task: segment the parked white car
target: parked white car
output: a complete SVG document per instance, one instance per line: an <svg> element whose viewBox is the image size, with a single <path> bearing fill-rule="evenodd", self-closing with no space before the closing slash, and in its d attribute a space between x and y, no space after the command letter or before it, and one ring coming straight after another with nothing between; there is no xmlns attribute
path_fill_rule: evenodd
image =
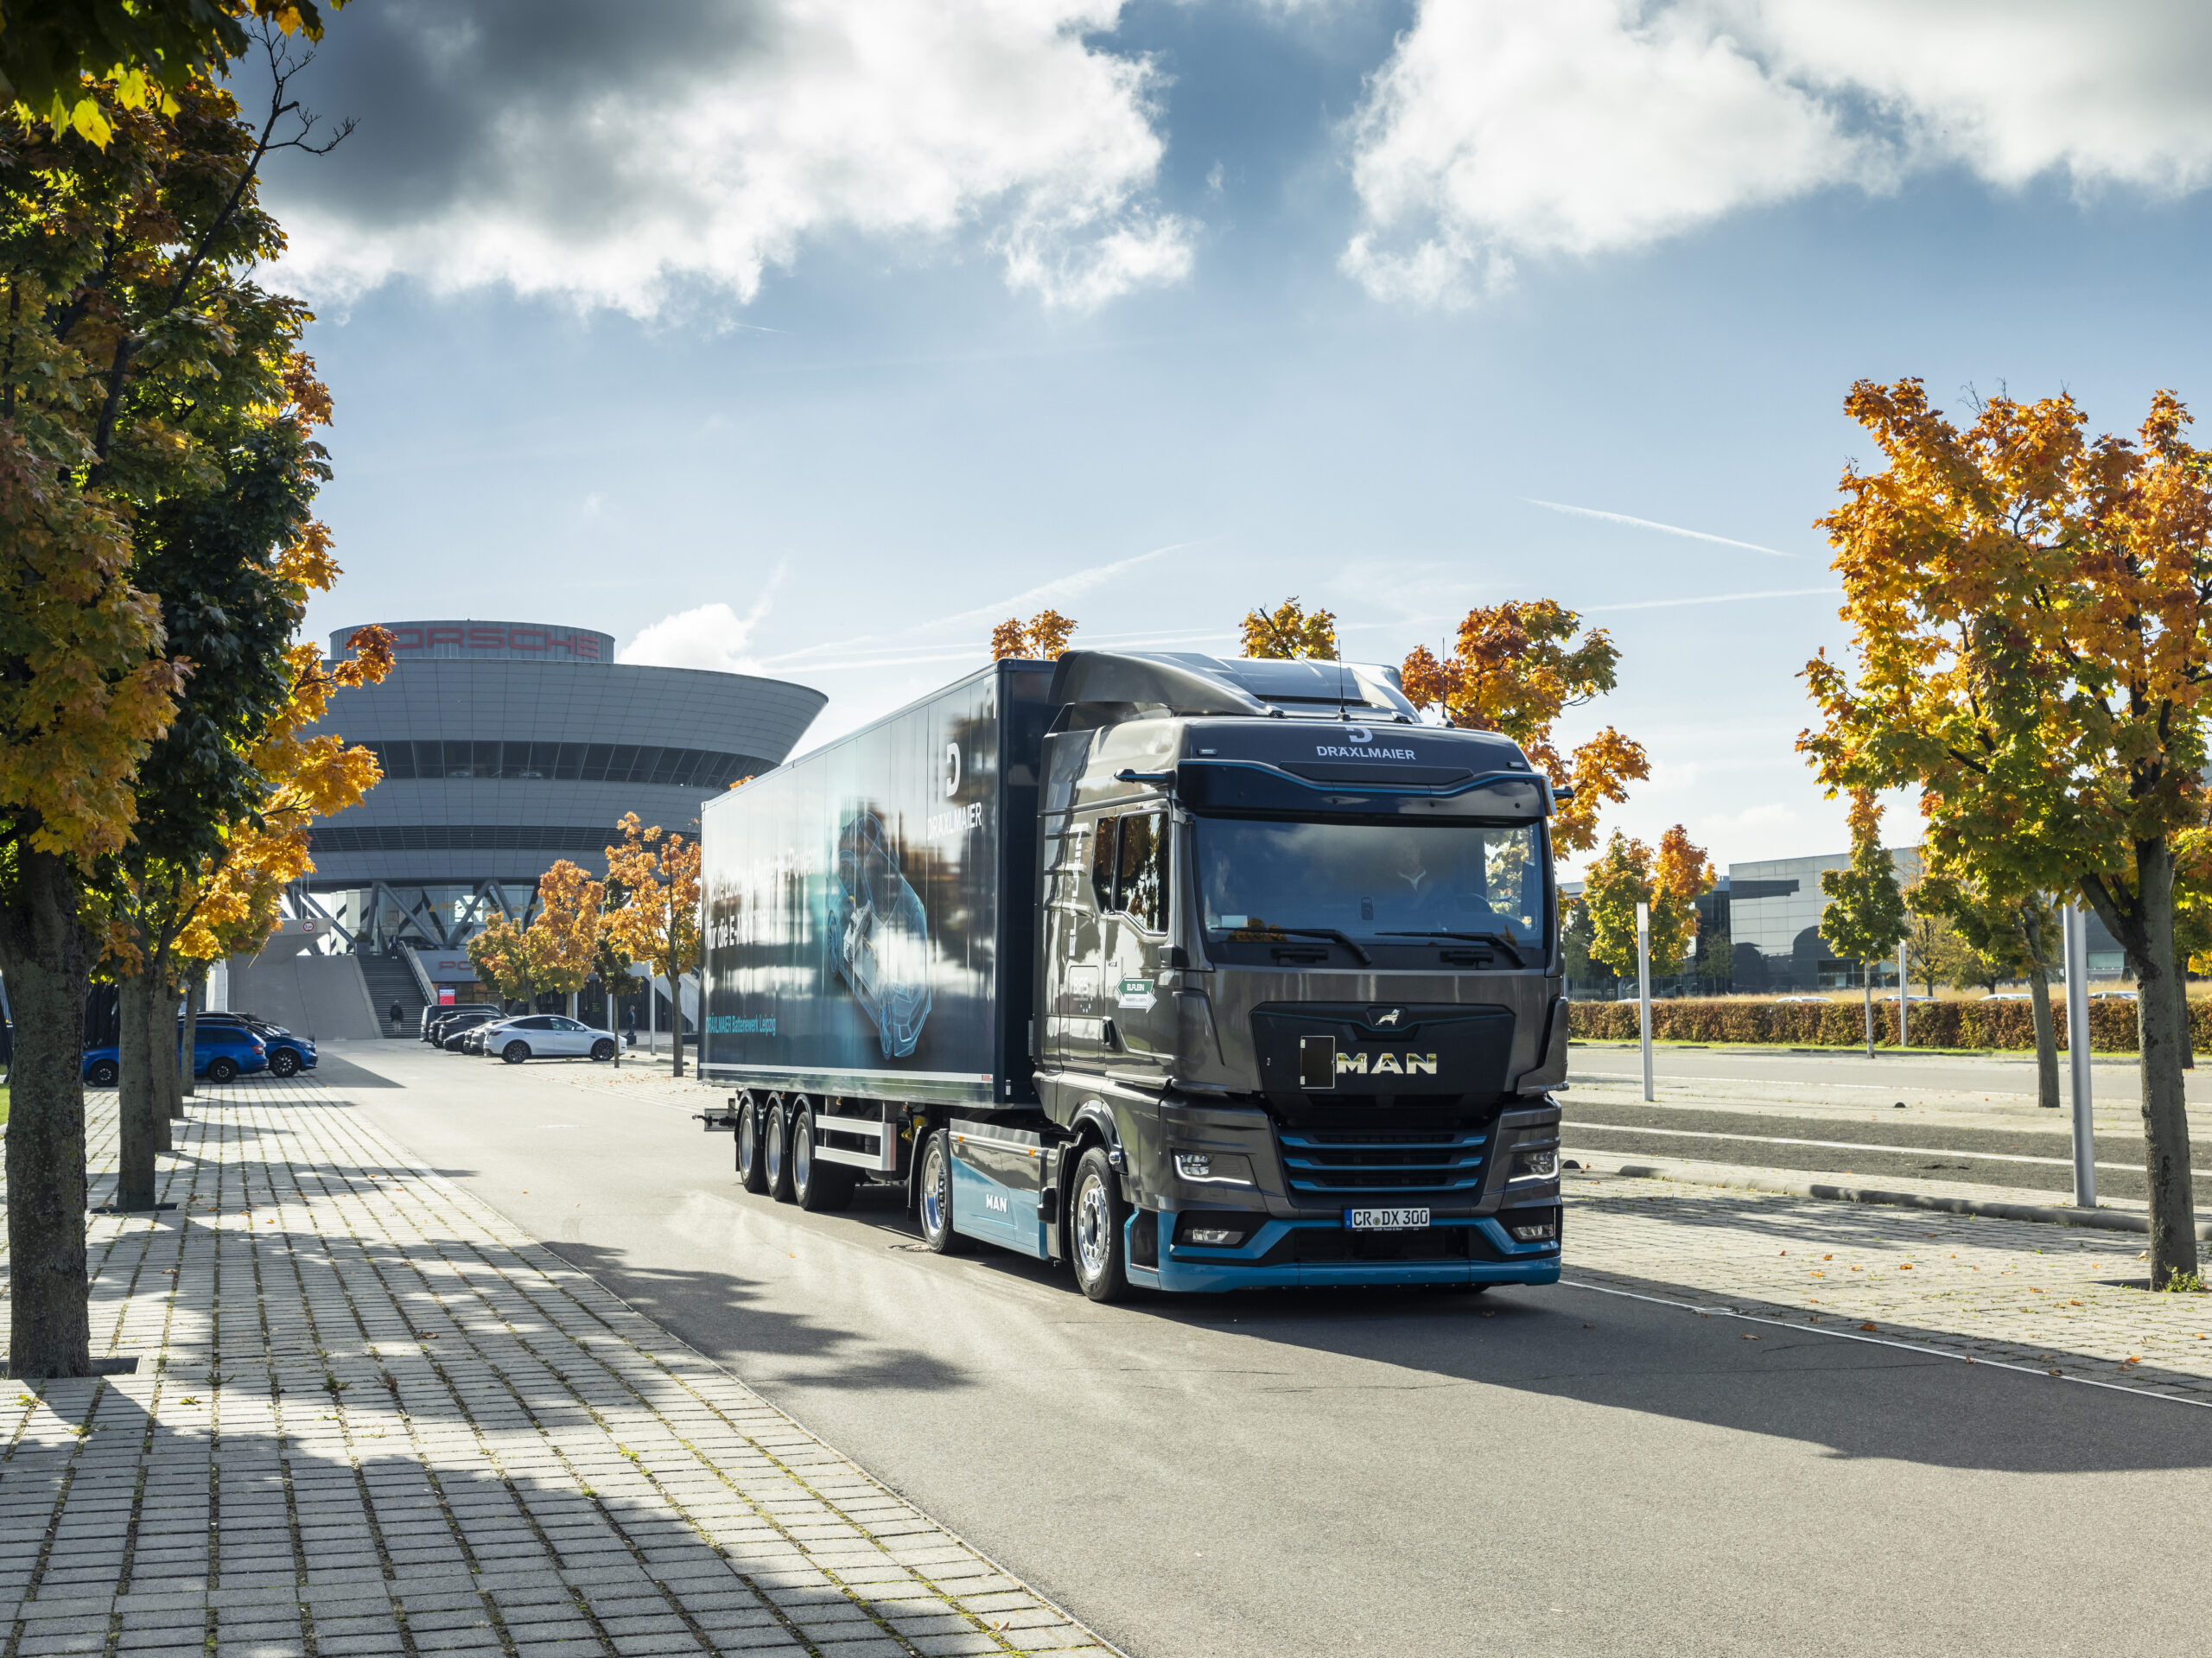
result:
<svg viewBox="0 0 2212 1658"><path fill-rule="evenodd" d="M481 1051L515 1064L534 1058L586 1058L598 1062L613 1059L617 1042L611 1033L558 1014L532 1014L505 1020L484 1027Z"/></svg>

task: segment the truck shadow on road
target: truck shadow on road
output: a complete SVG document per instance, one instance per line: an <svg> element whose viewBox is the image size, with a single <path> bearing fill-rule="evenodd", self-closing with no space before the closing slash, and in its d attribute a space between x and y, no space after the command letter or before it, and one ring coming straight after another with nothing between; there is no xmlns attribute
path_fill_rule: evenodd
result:
<svg viewBox="0 0 2212 1658"><path fill-rule="evenodd" d="M890 1344L882 1336L844 1328L817 1316L796 1314L779 1307L760 1285L734 1272L644 1267L631 1263L623 1250L571 1241L549 1242L543 1247L701 1353L741 1351L781 1360L785 1377L801 1385L863 1391L938 1392L975 1385L967 1369L915 1347Z"/></svg>

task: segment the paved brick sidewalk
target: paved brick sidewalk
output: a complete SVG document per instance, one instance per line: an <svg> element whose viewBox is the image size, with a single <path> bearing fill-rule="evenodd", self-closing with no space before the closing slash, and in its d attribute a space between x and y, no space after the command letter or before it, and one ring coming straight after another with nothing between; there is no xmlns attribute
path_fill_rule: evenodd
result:
<svg viewBox="0 0 2212 1658"><path fill-rule="evenodd" d="M1836 1202L1640 1178L1569 1174L1567 1279L1805 1325L1910 1343L1982 1361L2005 1363L2212 1404L2212 1295L2152 1293L2127 1281L2148 1280L2142 1236Z"/></svg>
<svg viewBox="0 0 2212 1658"><path fill-rule="evenodd" d="M1106 1650L1101 1642L715 1367L452 1185L417 1167L324 1086L266 1083L203 1092L163 1173L170 1211L92 1221L94 1351L140 1358L135 1375L0 1387L0 1658L55 1652L282 1655L810 1653L829 1657ZM95 1169L112 1168L112 1096L93 1096Z"/></svg>

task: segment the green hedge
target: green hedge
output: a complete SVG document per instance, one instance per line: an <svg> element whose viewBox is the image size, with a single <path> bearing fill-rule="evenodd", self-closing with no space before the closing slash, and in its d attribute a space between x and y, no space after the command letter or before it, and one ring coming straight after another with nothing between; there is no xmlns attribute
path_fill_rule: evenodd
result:
<svg viewBox="0 0 2212 1658"><path fill-rule="evenodd" d="M1708 1043L1774 1044L1847 1047L1864 1044L1864 1007L1859 1000L1788 1003L1746 999L1700 998L1661 1000L1652 1004L1655 1039ZM1915 1047L2033 1050L2032 1007L2025 1001L1946 1001L1911 1005L1909 1032ZM1634 1001L1571 1002L1570 1035L1587 1039L1635 1040L1638 1034L1637 1007ZM2136 1005L2133 1001L2093 1001L2090 1005L2091 1047L2100 1051L2134 1052L2138 1045ZM2212 1050L2212 1001L2193 1001L2190 1006L2193 1043L2199 1051ZM1874 1004L1877 1044L1895 1046L1897 1035L1897 1008L1893 996ZM2067 1020L2063 994L2053 994L2053 1012L2059 1046L2066 1045Z"/></svg>

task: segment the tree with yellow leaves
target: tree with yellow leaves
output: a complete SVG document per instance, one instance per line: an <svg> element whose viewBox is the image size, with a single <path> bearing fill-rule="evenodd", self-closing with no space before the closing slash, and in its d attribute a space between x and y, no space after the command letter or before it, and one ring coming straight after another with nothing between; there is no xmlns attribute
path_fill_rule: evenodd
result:
<svg viewBox="0 0 2212 1658"><path fill-rule="evenodd" d="M1968 873L1990 899L2079 893L2120 943L2135 975L2153 1287L2194 1280L2198 1260L2181 1050L2187 1038L2176 953L2176 842L2206 822L2207 690L2212 684L2212 456L2185 441L2190 415L2171 391L2158 391L2136 437L2086 438L2084 415L2070 397L1986 400L1964 431L1931 406L1920 381L1855 384L1845 407L1872 435L1887 464L1878 472L1845 471L1842 505L1825 518L1853 636L1850 669L1821 655L1805 671L1823 722L1798 742L1830 789L1917 785L1933 861Z"/></svg>
<svg viewBox="0 0 2212 1658"><path fill-rule="evenodd" d="M995 627L989 645L994 662L1011 658L1056 660L1068 650L1070 638L1080 624L1048 607L1024 624L1016 617L1010 617Z"/></svg>
<svg viewBox="0 0 2212 1658"><path fill-rule="evenodd" d="M1604 852L1587 866L1580 905L1589 922L1589 956L1623 978L1633 978L1637 969L1636 905L1648 904L1650 965L1654 976L1676 973L1688 957L1699 928L1695 901L1714 886L1716 878L1707 853L1691 842L1683 825L1678 823L1664 832L1657 848L1616 830Z"/></svg>
<svg viewBox="0 0 2212 1658"><path fill-rule="evenodd" d="M219 515L255 469L289 465L280 451L305 441L285 411L311 395L297 345L308 313L255 280L284 239L257 200L257 168L271 150L304 144L297 105L282 93L292 66L275 57L276 91L264 124L245 123L230 94L189 72L158 98L140 80L92 83L57 70L69 122L55 131L48 109L0 114L0 962L18 1019L6 1156L10 1244L10 1366L18 1378L89 1373L85 1237L82 999L97 941L86 928L92 893L113 890L142 806L139 765L173 721L187 679L233 671L220 653L192 657L168 644L162 595L139 577L198 531L184 521L196 499ZM9 14L0 48L17 99L36 95L35 54L72 48L40 17ZM136 65L120 47L124 81Z"/></svg>
<svg viewBox="0 0 2212 1658"><path fill-rule="evenodd" d="M609 884L620 884L627 897L613 916L612 925L631 960L647 963L652 972L669 980L672 1009L674 1076L683 1075L681 977L698 967L702 958L699 910L701 893L701 849L697 842L655 827L645 828L635 813L628 813L618 823L623 842L607 848Z"/></svg>
<svg viewBox="0 0 2212 1658"><path fill-rule="evenodd" d="M1340 657L1334 613L1323 608L1305 612L1295 594L1270 612L1256 608L1248 613L1240 627L1243 656L1251 658L1336 660Z"/></svg>
<svg viewBox="0 0 2212 1658"><path fill-rule="evenodd" d="M1649 766L1643 747L1608 725L1567 755L1553 741L1553 725L1564 710L1586 704L1615 688L1619 651L1604 629L1591 629L1576 640L1580 615L1548 599L1472 608L1460 626L1455 650L1440 657L1421 645L1406 657L1402 672L1403 689L1416 707L1438 708L1453 726L1497 732L1515 740L1557 788L1573 791L1550 821L1554 857L1564 857L1595 846L1598 816L1604 804L1624 802L1629 781L1648 778Z"/></svg>
<svg viewBox="0 0 2212 1658"><path fill-rule="evenodd" d="M502 914L493 914L467 948L480 976L504 998L523 1001L534 1008L537 997L548 993L574 997L591 975L601 940L604 886L569 860L557 860L538 880L535 910L521 926Z"/></svg>

